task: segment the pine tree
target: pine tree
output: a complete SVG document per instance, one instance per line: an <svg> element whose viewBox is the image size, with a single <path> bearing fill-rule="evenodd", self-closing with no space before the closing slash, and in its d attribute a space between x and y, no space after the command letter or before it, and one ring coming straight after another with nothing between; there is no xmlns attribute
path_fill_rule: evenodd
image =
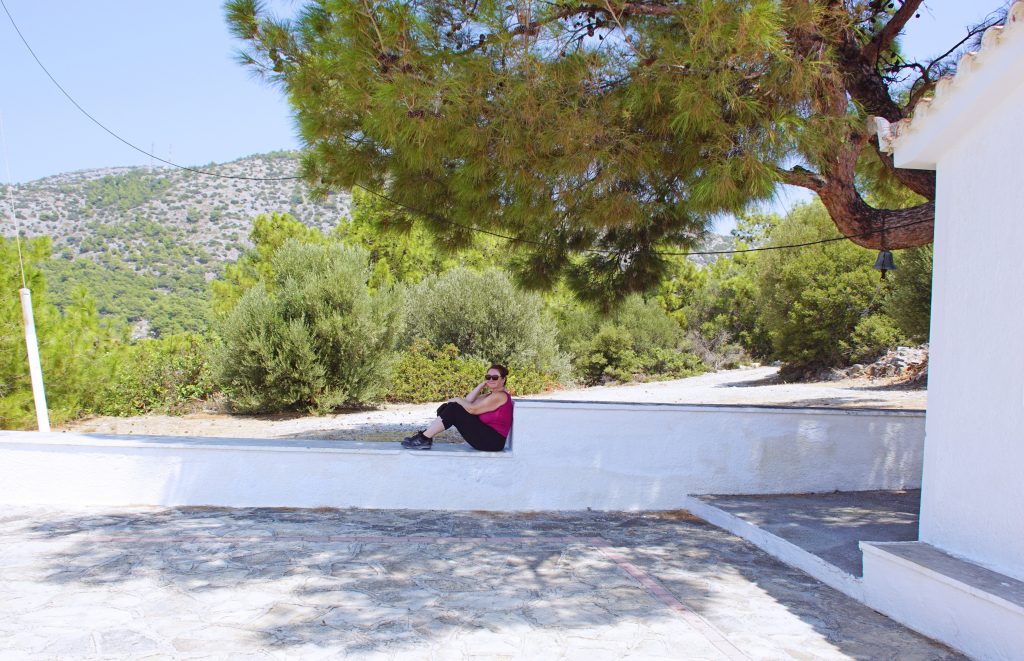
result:
<svg viewBox="0 0 1024 661"><path fill-rule="evenodd" d="M578 291L602 298L652 287L667 269L659 248L693 246L715 214L740 211L752 201L768 199L780 182L816 191L837 227L864 247L907 248L931 242L935 190L934 173L895 168L868 128L869 115L896 121L906 117L951 67L949 54L927 63L906 63L900 56L897 40L924 0L610 0L603 2L508 0L320 0L308 3L294 20L272 20L256 0L229 0L226 5L229 26L248 45L241 58L286 89L307 147L302 173L320 192L359 185L386 192L397 203L418 210L428 225L451 244L470 243L473 228L516 238L520 280L536 286L549 286L568 271ZM878 176L919 196L910 208L878 209L863 199L857 173L872 168Z"/></svg>

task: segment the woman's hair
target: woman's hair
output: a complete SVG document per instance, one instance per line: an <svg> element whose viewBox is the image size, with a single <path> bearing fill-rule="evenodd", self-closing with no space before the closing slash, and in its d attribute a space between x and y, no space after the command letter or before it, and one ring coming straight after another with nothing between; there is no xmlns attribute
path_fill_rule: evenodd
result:
<svg viewBox="0 0 1024 661"><path fill-rule="evenodd" d="M492 364L488 369L488 371L493 369L498 371L503 379L507 379L508 371L507 367L503 365L499 364Z"/></svg>

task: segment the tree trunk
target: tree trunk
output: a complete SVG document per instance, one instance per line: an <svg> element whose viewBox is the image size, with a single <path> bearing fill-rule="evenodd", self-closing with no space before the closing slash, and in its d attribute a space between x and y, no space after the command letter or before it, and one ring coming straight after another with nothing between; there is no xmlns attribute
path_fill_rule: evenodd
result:
<svg viewBox="0 0 1024 661"><path fill-rule="evenodd" d="M807 188L817 193L839 231L857 245L873 249L904 249L932 243L935 217L934 195L935 172L892 168L899 180L919 194L928 198L927 202L914 207L902 209L882 209L873 207L863 200L856 186L856 166L862 149L867 148L868 136L857 133L850 135L844 146L823 167L819 175L799 167L784 173L784 182ZM890 156L886 162L891 168L892 160Z"/></svg>
<svg viewBox="0 0 1024 661"><path fill-rule="evenodd" d="M878 209L867 204L853 188L829 183L817 192L839 231L857 245L877 250L911 248L931 243L933 239L935 208L934 202L930 201L914 207L903 209Z"/></svg>

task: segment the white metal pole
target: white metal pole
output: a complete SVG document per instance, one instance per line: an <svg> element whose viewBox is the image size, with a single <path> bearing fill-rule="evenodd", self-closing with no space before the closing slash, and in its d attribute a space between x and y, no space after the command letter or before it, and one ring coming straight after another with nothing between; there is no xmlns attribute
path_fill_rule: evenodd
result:
<svg viewBox="0 0 1024 661"><path fill-rule="evenodd" d="M39 432L51 432L50 428L37 342L31 298L31 292L27 287L19 290L21 299L27 352L38 427Z"/></svg>

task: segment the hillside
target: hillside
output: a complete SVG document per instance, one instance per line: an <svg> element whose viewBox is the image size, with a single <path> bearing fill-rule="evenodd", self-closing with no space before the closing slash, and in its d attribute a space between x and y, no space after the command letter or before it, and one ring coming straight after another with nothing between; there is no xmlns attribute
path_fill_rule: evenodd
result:
<svg viewBox="0 0 1024 661"><path fill-rule="evenodd" d="M50 236L56 258L46 269L53 302L60 304L70 301L75 288L83 285L96 300L101 313L135 322L137 334L156 334L201 329L207 324L207 282L221 273L224 263L236 259L247 247L252 218L261 213L288 212L308 224L327 230L348 214L350 198L347 194L334 195L322 203L313 203L303 182L294 180L276 181L218 178L171 168L132 167L81 171L52 176L12 187L13 207L25 236ZM225 164L208 164L200 169L220 175L265 178L294 176L298 168L295 154L281 152L247 157ZM12 236L15 228L4 226L3 235ZM6 187L0 187L5 200L9 199Z"/></svg>
<svg viewBox="0 0 1024 661"><path fill-rule="evenodd" d="M305 185L297 180L275 181L217 178L172 168L133 167L81 171L56 175L13 187L14 212L27 236L51 236L56 252L67 258L88 257L100 262L110 252L121 256L144 272L154 269L143 253L148 236L148 223L155 223L194 249L196 258L204 254L210 262L219 263L237 258L246 245L246 238L253 217L260 213L289 212L309 224L327 230L348 213L349 195L334 195L323 203L312 203ZM246 157L226 164L210 164L198 168L222 176L266 178L295 176L298 164L294 154L281 152ZM0 186L6 198L6 187Z"/></svg>
<svg viewBox="0 0 1024 661"><path fill-rule="evenodd" d="M224 264L234 260L249 247L248 236L254 216L285 211L310 226L328 231L349 214L351 196L342 192L320 203L312 201L305 184L298 180L262 181L213 177L171 168L127 167L65 173L10 187L0 185L2 200L12 200L15 215L26 237L50 237L55 258L46 268L51 301L63 306L71 301L77 288L84 287L97 303L101 314L131 322L137 337L203 329L208 325L208 282L222 273ZM224 164L208 164L198 169L224 176L260 178L294 177L298 164L295 153L277 152L246 157ZM711 234L704 249L719 250L731 247L732 237ZM714 261L714 256L694 256L692 261L703 266ZM13 236L15 227L4 224L2 235Z"/></svg>

